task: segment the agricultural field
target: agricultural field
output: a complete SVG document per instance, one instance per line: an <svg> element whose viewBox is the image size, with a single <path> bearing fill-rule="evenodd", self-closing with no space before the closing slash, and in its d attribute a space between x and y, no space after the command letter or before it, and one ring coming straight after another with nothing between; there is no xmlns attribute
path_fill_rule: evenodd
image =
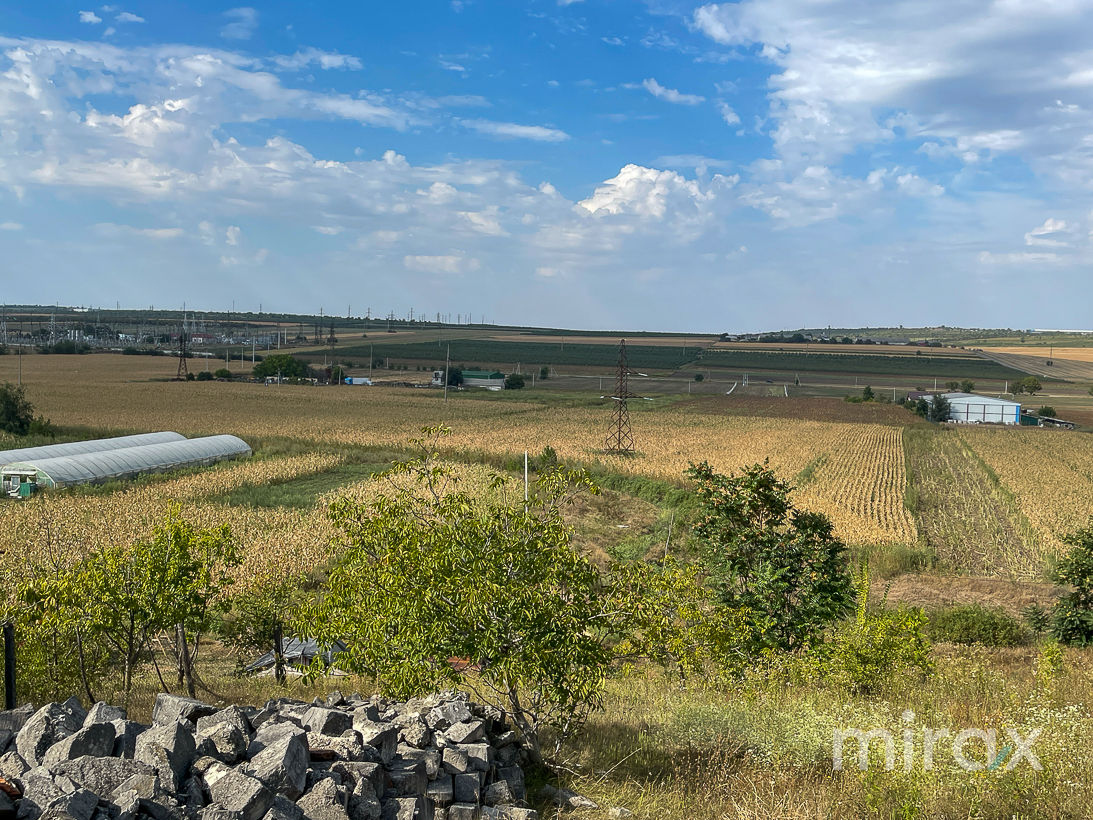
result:
<svg viewBox="0 0 1093 820"><path fill-rule="evenodd" d="M1043 581L1064 533L1085 522L1093 494L1093 437L1081 432L930 425L894 404L851 404L836 398L662 395L630 404L637 453L631 458L603 454L610 399L560 391L450 392L423 389L274 386L240 382L172 382L176 361L156 356L24 356L21 368L29 399L68 436L174 429L185 434L234 433L255 447L255 458L205 469L38 496L26 502L0 504L0 549L6 557L61 565L78 560L90 546L145 539L175 504L198 526L230 525L242 549L244 562L233 570L232 594L245 594L301 572L320 577L336 552L338 535L325 510L336 497L368 499L381 489L373 474L408 453L404 445L425 425L444 423L454 428L442 451L473 496L489 497L491 472L508 472L517 493L525 449L534 464L548 446L566 463L587 465L608 490L566 509L574 545L595 562L694 555L682 472L701 459L725 473L763 461L795 486L794 501L803 508L827 513L855 560L869 561L876 598L936 610L969 602L997 605L1015 617L1030 603L1049 607L1059 591ZM941 642L934 647L932 677L892 681L882 697L851 693L831 681L801 680L799 669L762 668L740 680L678 681L640 667L608 682L603 710L569 749L567 783L606 806L627 805L639 818L791 818L876 816L879 807L909 806L901 816L1080 817L1091 799L1089 765L1079 751L1093 739L1093 670L1083 650L1066 650L1059 659L1034 646L970 647ZM1044 773L970 778L950 767L928 774L831 772L829 737L840 724L900 727L904 708L920 726L1045 726ZM206 651L203 674L217 691L242 703L278 695L270 680L248 681L231 675L236 658ZM146 715L157 686L153 679L140 681L134 715ZM18 357L0 356L0 381L18 378ZM322 684L368 690L369 682L350 678ZM289 693L309 699L315 693L294 682ZM582 820L604 815L600 810L573 813Z"/></svg>

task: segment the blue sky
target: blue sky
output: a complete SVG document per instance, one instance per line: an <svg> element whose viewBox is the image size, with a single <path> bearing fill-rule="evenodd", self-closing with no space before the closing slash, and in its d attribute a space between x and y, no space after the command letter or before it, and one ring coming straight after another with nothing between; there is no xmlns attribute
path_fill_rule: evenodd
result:
<svg viewBox="0 0 1093 820"><path fill-rule="evenodd" d="M498 323L702 331L878 324L1039 327L1088 326L1093 153L1093 0L754 0L717 4L656 0L421 1L397 3L266 3L253 7L206 3L0 3L0 258L5 270L0 300L15 303L258 309L384 315L472 314Z"/></svg>

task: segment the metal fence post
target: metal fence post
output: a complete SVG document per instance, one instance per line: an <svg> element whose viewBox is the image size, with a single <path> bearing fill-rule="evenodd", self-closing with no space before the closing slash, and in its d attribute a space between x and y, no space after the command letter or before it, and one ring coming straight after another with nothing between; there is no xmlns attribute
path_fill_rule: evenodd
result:
<svg viewBox="0 0 1093 820"><path fill-rule="evenodd" d="M9 622L3 624L4 665L5 710L13 710L16 706L16 661L14 625Z"/></svg>

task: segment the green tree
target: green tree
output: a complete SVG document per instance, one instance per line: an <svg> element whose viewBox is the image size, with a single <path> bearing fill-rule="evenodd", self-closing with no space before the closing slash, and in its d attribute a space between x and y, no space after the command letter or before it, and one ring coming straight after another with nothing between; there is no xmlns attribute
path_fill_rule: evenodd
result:
<svg viewBox="0 0 1093 820"><path fill-rule="evenodd" d="M711 602L694 575L670 566L635 570L615 575L599 570L572 548L560 509L578 491L596 492L585 473L557 468L542 470L525 504L522 489L501 475L494 478L489 498L475 498L462 491L452 470L440 462L436 447L449 428L425 428L420 457L394 467L387 475L389 492L363 503L343 496L329 511L344 544L317 602L304 608L295 628L328 647L341 640L348 649L335 660L340 668L371 676L385 693L403 698L447 687L468 687L478 698L498 704L519 729L535 755L540 755L541 729L553 728L556 748L600 705L603 681L612 663L642 654L692 670L713 656L729 656L732 617L706 619Z"/></svg>
<svg viewBox="0 0 1093 820"><path fill-rule="evenodd" d="M867 385L864 388L862 392L862 400L865 402L875 401L875 394L871 386Z"/></svg>
<svg viewBox="0 0 1093 820"><path fill-rule="evenodd" d="M462 368L448 368L447 381L448 386L458 386L463 384L463 377Z"/></svg>
<svg viewBox="0 0 1093 820"><path fill-rule="evenodd" d="M757 464L743 468L740 476L717 474L705 461L686 470L686 475L695 481L702 517L694 529L703 549L704 563L717 596L727 609L747 613L760 647L794 650L818 641L827 627L848 612L854 598L845 545L835 537L830 520L823 514L796 510L790 500L791 486L766 466Z"/></svg>
<svg viewBox="0 0 1093 820"><path fill-rule="evenodd" d="M974 393L975 389L975 383L969 379L965 379L960 382L960 391L966 393Z"/></svg>
<svg viewBox="0 0 1093 820"><path fill-rule="evenodd" d="M704 381L704 374L700 373L695 373L694 376L694 381L696 382L700 382Z"/></svg>
<svg viewBox="0 0 1093 820"><path fill-rule="evenodd" d="M919 397L914 404L914 412L924 418L928 418L930 409L930 403L923 397Z"/></svg>
<svg viewBox="0 0 1093 820"><path fill-rule="evenodd" d="M201 381L206 381L213 380L214 376L212 372L208 371L201 371L196 375L196 380Z"/></svg>
<svg viewBox="0 0 1093 820"><path fill-rule="evenodd" d="M1057 413L1055 408L1052 406L1043 406L1037 411L1037 415L1041 417L1056 417Z"/></svg>
<svg viewBox="0 0 1093 820"><path fill-rule="evenodd" d="M953 380L946 382L946 389L950 392L956 392L960 391L961 387L961 382Z"/></svg>
<svg viewBox="0 0 1093 820"><path fill-rule="evenodd" d="M177 508L171 509L164 523L154 529L152 539L125 546L111 545L92 550L79 564L68 568L39 568L17 586L18 611L24 627L43 620L56 633L74 635L85 691L91 695L87 645L94 644L114 658L121 667L125 700L128 705L135 672L151 655L149 648L153 636L167 632L174 642L178 681L194 695L196 678L193 667L201 632L208 628L230 580L225 571L240 560L228 526L200 530L182 519ZM162 685L167 686L157 665Z"/></svg>
<svg viewBox="0 0 1093 820"><path fill-rule="evenodd" d="M287 379L301 379L308 378L310 374L307 364L289 354L271 354L253 368L253 374L255 378L279 377Z"/></svg>
<svg viewBox="0 0 1093 820"><path fill-rule="evenodd" d="M1034 395L1042 390L1042 385L1036 376L1028 376L1021 381L1020 384L1022 391L1030 395Z"/></svg>
<svg viewBox="0 0 1093 820"><path fill-rule="evenodd" d="M222 379L231 380L234 375L229 369L225 368L219 368L213 374L216 379Z"/></svg>
<svg viewBox="0 0 1093 820"><path fill-rule="evenodd" d="M941 394L934 394L930 403L927 417L929 421L936 423L947 421L950 418L951 408L949 401Z"/></svg>
<svg viewBox="0 0 1093 820"><path fill-rule="evenodd" d="M549 367L546 365L540 366L539 375L540 380L545 380L549 379L550 373ZM1091 395L1093 395L1093 388L1091 388Z"/></svg>
<svg viewBox="0 0 1093 820"><path fill-rule="evenodd" d="M24 388L5 382L0 388L0 430L17 435L27 435L34 420L34 407L26 397Z"/></svg>
<svg viewBox="0 0 1093 820"><path fill-rule="evenodd" d="M522 389L525 385L525 380L522 374L513 373L505 377L504 384L505 389Z"/></svg>
<svg viewBox="0 0 1093 820"><path fill-rule="evenodd" d="M1070 547L1068 552L1058 563L1052 573L1052 582L1068 590L1054 605L1047 620L1053 635L1062 643L1080 646L1093 645L1093 517L1086 526L1064 536L1061 541Z"/></svg>

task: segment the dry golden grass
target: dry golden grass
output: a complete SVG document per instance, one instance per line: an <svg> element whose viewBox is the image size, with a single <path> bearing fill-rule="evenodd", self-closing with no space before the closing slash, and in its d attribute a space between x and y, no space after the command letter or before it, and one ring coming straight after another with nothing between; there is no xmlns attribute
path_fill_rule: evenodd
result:
<svg viewBox="0 0 1093 820"><path fill-rule="evenodd" d="M1026 345L1020 346L998 347L990 347L988 352L995 353L1014 354L1040 357L1046 360L1049 356L1054 359L1063 359L1067 360L1093 363L1093 348L1054 347Z"/></svg>
<svg viewBox="0 0 1093 820"><path fill-rule="evenodd" d="M446 423L456 430L450 445L461 450L505 455L554 447L564 460L599 463L618 471L677 481L691 462L706 460L725 473L768 458L773 469L790 479L821 456L825 464L802 497L802 504L829 513L843 539L881 543L914 541L915 527L902 505L903 455L897 429L889 426L705 414L692 407L634 411L632 419L639 455L633 459L602 455L608 420L607 407L562 407L517 400L477 400L464 395L444 403L438 391L268 386L245 383L129 381L129 365L136 359L140 375L164 366L167 360L105 355L97 356L35 356L32 367L23 368L28 396L58 424L124 430L176 430L185 434L231 433L255 440L275 436L318 442L377 446L407 441L424 424ZM12 366L11 356L0 359L0 380Z"/></svg>
<svg viewBox="0 0 1093 820"><path fill-rule="evenodd" d="M1064 549L1059 537L1088 523L1093 507L1093 437L1068 431L1040 429L1004 429L970 428L961 430L960 435L968 445L998 477L1005 488L1012 493L1023 514L1036 530L1043 544L1041 559Z"/></svg>

